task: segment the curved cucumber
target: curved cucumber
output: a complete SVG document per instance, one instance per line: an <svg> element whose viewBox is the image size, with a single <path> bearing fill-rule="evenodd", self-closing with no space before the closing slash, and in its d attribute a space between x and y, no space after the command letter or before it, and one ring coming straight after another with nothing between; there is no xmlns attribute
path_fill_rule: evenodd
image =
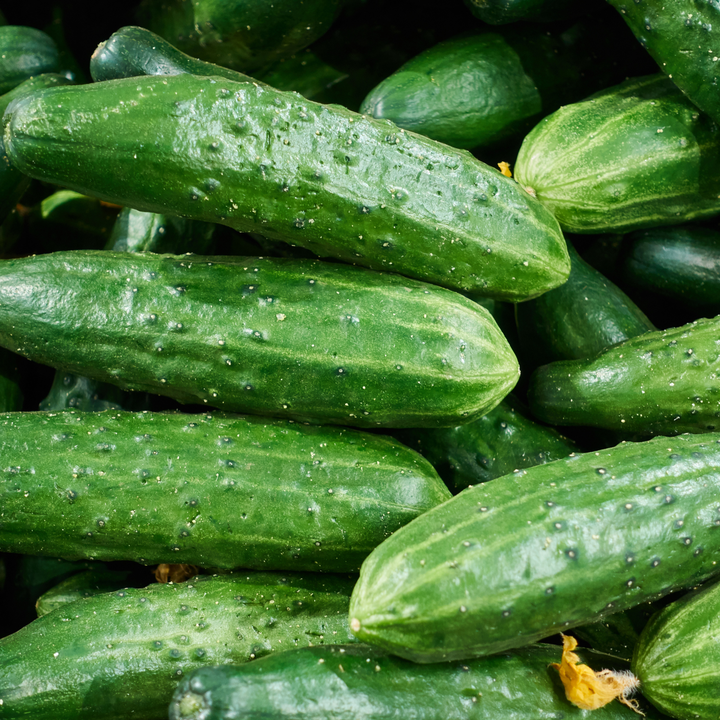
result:
<svg viewBox="0 0 720 720"><path fill-rule="evenodd" d="M222 224L308 248L319 256L331 256L376 269L392 271L453 288L516 301L532 297L563 283L569 271L568 251L556 222L546 209L508 178L463 152L336 106L323 106L287 93L248 83L185 74L167 77L129 78L69 89L59 88L16 101L8 112L5 139L8 156L24 173L139 210L169 213Z"/></svg>
<svg viewBox="0 0 720 720"><path fill-rule="evenodd" d="M714 720L720 713L720 642L720 582L688 594L677 600L655 615L646 626L635 649L632 664L633 671L640 679L643 695L661 711L675 718L698 718L702 720Z"/></svg>
<svg viewBox="0 0 720 720"><path fill-rule="evenodd" d="M170 707L170 720L228 720L240 718L311 720L385 720L392 717L411 717L415 720L538 720L543 717L614 719L635 717L630 709L615 702L591 713L573 706L566 698L557 673L547 665L558 660L560 653L558 646L538 645L477 660L421 666L384 654L373 648L358 645L315 647L288 651L237 667L201 668L179 684ZM582 661L597 669L623 667L615 658L583 649ZM659 718L660 714L649 708L649 717Z"/></svg>
<svg viewBox="0 0 720 720"><path fill-rule="evenodd" d="M6 468L0 476L0 549L33 554L104 560L134 560L143 564L188 563L202 567L357 571L364 557L383 539L421 513L451 496L425 459L391 439L340 428L323 428L258 418L110 411L103 413L19 413L2 416L0 443Z"/></svg>
<svg viewBox="0 0 720 720"><path fill-rule="evenodd" d="M382 543L365 561L350 604L351 627L357 638L417 662L429 663L490 654L517 647L694 584L720 572L715 559L720 548L720 472L720 433L654 439L574 456L532 468L468 489L413 521Z"/></svg>
<svg viewBox="0 0 720 720"><path fill-rule="evenodd" d="M153 584L140 590L132 588L78 600L44 616L0 642L0 715L4 718L32 718L36 720L107 720L136 717L148 720L167 718L167 707L176 684L186 675L201 666L243 662L280 650L334 642L352 642L347 625L347 610L352 580L320 574L298 575L245 572L215 577L199 577L182 584Z"/></svg>
<svg viewBox="0 0 720 720"><path fill-rule="evenodd" d="M519 371L515 357L487 310L458 294L398 276L317 261L252 258L184 256L78 251L0 262L0 343L37 361L129 389L160 393L184 402L201 402L227 410L276 415L317 422L363 426L442 426L467 422L494 407L516 383Z"/></svg>
<svg viewBox="0 0 720 720"><path fill-rule="evenodd" d="M565 231L580 233L600 233L680 223L720 213L720 143L716 123L697 109L669 79L662 75L654 75L630 80L594 95L582 102L566 106L541 121L524 140L514 168L516 180L539 199L553 212Z"/></svg>
<svg viewBox="0 0 720 720"><path fill-rule="evenodd" d="M717 342L720 330L720 318L700 320L681 327L646 333L608 349L594 358L585 360L559 361L540 367L531 377L528 398L533 414L543 421L557 425L584 425L647 435L671 435L688 432L703 433L720 428L720 359Z"/></svg>

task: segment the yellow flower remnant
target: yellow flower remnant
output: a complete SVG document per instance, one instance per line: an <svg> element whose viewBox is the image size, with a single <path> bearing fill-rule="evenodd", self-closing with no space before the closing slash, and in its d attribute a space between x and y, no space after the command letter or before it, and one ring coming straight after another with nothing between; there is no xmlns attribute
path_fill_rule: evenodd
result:
<svg viewBox="0 0 720 720"><path fill-rule="evenodd" d="M639 708L637 701L627 697L639 687L639 680L633 673L608 670L595 671L588 666L580 663L580 659L573 651L577 646L577 641L574 637L562 635L563 647L561 664L552 663L552 667L558 670L565 689L567 699L581 709L592 710L600 708L617 699L640 715L645 715Z"/></svg>
<svg viewBox="0 0 720 720"><path fill-rule="evenodd" d="M498 166L502 174L510 179L512 176L512 172L510 171L510 167L509 163L503 161L498 163Z"/></svg>

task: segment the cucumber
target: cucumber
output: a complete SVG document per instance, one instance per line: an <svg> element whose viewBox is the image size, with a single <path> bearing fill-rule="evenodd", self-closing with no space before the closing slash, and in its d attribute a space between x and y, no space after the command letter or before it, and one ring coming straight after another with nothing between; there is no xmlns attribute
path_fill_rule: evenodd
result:
<svg viewBox="0 0 720 720"><path fill-rule="evenodd" d="M391 439L346 429L306 426L291 422L235 416L110 412L100 413L20 413L1 415L4 472L0 475L0 551L101 560L132 560L143 564L186 563L204 567L357 572L364 557L390 534L421 513L451 497L427 460Z"/></svg>
<svg viewBox="0 0 720 720"><path fill-rule="evenodd" d="M715 89L720 78L720 72L717 67L717 27L720 22L720 4L714 0L699 2L695 0L645 0L641 3L625 0L608 0L610 4L618 10L641 44L650 54L660 67L697 107L711 116L716 122L720 122L720 104Z"/></svg>
<svg viewBox="0 0 720 720"><path fill-rule="evenodd" d="M124 392L113 385L92 380L86 377L65 372L57 371L48 395L39 403L39 410L55 412L65 410L76 410L86 412L97 412L105 410L144 410L149 409L148 397L143 394Z"/></svg>
<svg viewBox="0 0 720 720"><path fill-rule="evenodd" d="M699 111L668 78L660 74L632 79L596 94L584 101L564 107L542 120L526 137L519 152L514 170L516 180L539 199L553 212L565 231L577 233L601 233L681 223L720 213L720 145L717 126L709 117Z"/></svg>
<svg viewBox="0 0 720 720"><path fill-rule="evenodd" d="M640 680L643 694L657 708L674 718L697 718L701 720L714 720L720 713L720 645L717 640L720 635L720 583L714 584L684 596L654 615L643 631L633 657L632 668Z"/></svg>
<svg viewBox="0 0 720 720"><path fill-rule="evenodd" d="M702 319L681 327L646 333L610 348L592 359L554 362L541 367L531 377L528 398L532 412L540 420L556 425L584 425L647 435L671 435L688 432L701 433L720 429L720 389L717 342L720 325L720 318Z"/></svg>
<svg viewBox="0 0 720 720"><path fill-rule="evenodd" d="M492 24L502 24L524 20L554 21L564 18L573 6L572 0L465 0L466 5L474 15L483 21Z"/></svg>
<svg viewBox="0 0 720 720"><path fill-rule="evenodd" d="M593 357L607 348L656 329L639 307L621 290L583 260L568 241L572 266L568 281L563 285L531 301L515 306L518 331L524 351L535 367L554 361Z"/></svg>
<svg viewBox="0 0 720 720"><path fill-rule="evenodd" d="M6 93L24 81L32 77L46 73L56 73L60 71L59 57L58 50L54 42L46 33L34 28L16 25L5 25L0 27L0 52L2 59L0 66L0 94Z"/></svg>
<svg viewBox="0 0 720 720"><path fill-rule="evenodd" d="M557 671L547 666L559 658L561 649L553 645L539 645L467 662L419 666L369 647L336 645L291 650L236 667L229 666L199 669L179 683L170 707L170 720L227 720L239 718L262 718L266 720L357 720L384 720L411 716L415 720L488 720L499 718L522 720L545 718L634 718L630 709L615 702L591 713L576 707L566 699ZM618 659L588 650L582 650L582 659L598 669L625 667ZM649 707L648 717L661 718L660 714Z"/></svg>
<svg viewBox="0 0 720 720"><path fill-rule="evenodd" d="M566 457L578 449L574 442L563 436L553 429L534 422L525 408L515 397L507 396L498 406L482 417L471 423L453 428L404 430L393 432L394 436L423 455L434 467L451 490L456 493L468 486L488 481L520 469Z"/></svg>
<svg viewBox="0 0 720 720"><path fill-rule="evenodd" d="M184 52L196 57L234 69L250 72L260 69L307 46L326 32L346 2L342 0L276 0L269 4L263 0L143 0L136 12L138 23L163 37Z"/></svg>
<svg viewBox="0 0 720 720"><path fill-rule="evenodd" d="M361 642L368 642L416 662L429 663L487 655L520 646L656 598L677 589L689 587L720 572L715 559L720 548L720 472L720 433L628 443L543 464L468 489L405 526L376 548L364 563L350 605L351 629Z"/></svg>
<svg viewBox="0 0 720 720"><path fill-rule="evenodd" d="M332 642L352 642L346 615L352 580L333 576L245 572L215 577L199 577L180 585L155 583L144 589L127 589L75 601L32 622L29 626L0 641L0 713L3 718L32 718L36 720L70 720L132 718L159 720L167 717L167 708L177 682L200 666L243 662L280 650Z"/></svg>
<svg viewBox="0 0 720 720"><path fill-rule="evenodd" d="M15 102L6 115L5 141L9 159L24 173L139 210L169 213L229 226L306 247L318 255L332 256L379 270L389 270L452 288L515 301L530 298L563 283L570 270L563 236L550 213L508 178L466 153L404 131L388 122L366 118L336 106L321 106L291 94L246 83L185 74L167 77L127 78L75 88L55 88Z"/></svg>
<svg viewBox="0 0 720 720"><path fill-rule="evenodd" d="M227 410L276 415L316 422L362 426L444 426L468 422L493 408L515 384L519 372L516 359L496 325L485 309L456 293L400 277L337 264L282 259L185 256L78 251L0 262L0 344L42 363L131 389L164 394L181 402L204 403Z"/></svg>

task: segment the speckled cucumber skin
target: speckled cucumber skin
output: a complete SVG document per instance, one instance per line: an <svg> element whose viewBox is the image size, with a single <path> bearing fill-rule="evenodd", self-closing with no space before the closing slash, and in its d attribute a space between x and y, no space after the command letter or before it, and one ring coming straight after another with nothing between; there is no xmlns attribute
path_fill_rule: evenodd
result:
<svg viewBox="0 0 720 720"><path fill-rule="evenodd" d="M550 718L592 718L596 720L633 717L633 711L617 702L592 712L576 708L566 699L557 671L547 666L559 660L559 646L539 645L467 662L419 666L364 645L316 647L292 650L237 667L202 668L181 681L170 704L170 720L234 720L238 718L273 720L385 720L391 718L411 718L415 720L538 720ZM593 651L579 650L582 661L597 669L623 666L616 659ZM651 706L648 717L660 718Z"/></svg>
<svg viewBox="0 0 720 720"><path fill-rule="evenodd" d="M683 433L703 433L720 428L720 357L718 342L720 335L720 317L712 319L702 319L681 327L646 333L615 346L590 359L552 362L537 369L531 378L528 397L533 414L541 420L556 425L584 425L647 435L671 435Z"/></svg>
<svg viewBox="0 0 720 720"><path fill-rule="evenodd" d="M305 247L322 256L330 256L376 269L392 271L448 287L519 302L564 283L570 270L567 250L557 223L547 210L514 182L466 153L399 129L391 122L371 119L337 106L322 106L290 93L246 83L186 74L167 77L127 78L82 87L80 93L57 88L14 103L8 112L5 139L8 156L24 173L136 209L174 214L226 225Z"/></svg>
<svg viewBox="0 0 720 720"><path fill-rule="evenodd" d="M0 550L73 559L134 560L143 564L184 563L205 567L356 572L366 555L386 537L418 515L449 498L450 493L424 458L389 438L344 429L305 426L290 422L246 417L108 411L103 413L19 413L0 416L0 448L4 468L0 474Z"/></svg>
<svg viewBox="0 0 720 720"><path fill-rule="evenodd" d="M632 664L633 672L640 678L643 695L660 710L672 717L687 720L714 720L720 716L720 599L720 582L687 595L671 604L653 617L643 631L634 653Z"/></svg>
<svg viewBox="0 0 720 720"><path fill-rule="evenodd" d="M206 403L226 410L288 417L320 423L362 426L441 426L467 422L493 408L515 384L519 374L518 362L488 311L456 293L398 276L312 260L184 256L77 251L0 262L0 345L42 363L131 389L167 395L185 403Z"/></svg>
<svg viewBox="0 0 720 720"><path fill-rule="evenodd" d="M60 69L60 61L57 46L50 36L36 28L16 25L5 25L0 28L0 52L2 56L2 65L0 65L0 93L6 93L30 78L45 73L57 73Z"/></svg>
<svg viewBox="0 0 720 720"><path fill-rule="evenodd" d="M555 215L564 231L576 233L601 233L680 223L720 213L720 141L717 127L710 117L700 112L667 77L659 74L632 79L596 94L582 102L566 106L545 118L525 137L513 172L518 183L535 194Z"/></svg>
<svg viewBox="0 0 720 720"><path fill-rule="evenodd" d="M36 620L0 643L0 717L4 720L28 718L35 720L81 720L129 718L156 720L167 718L168 705L178 681L198 667L228 663L238 664L277 651L316 644L353 641L347 626L347 609L352 581L335 576L257 573L240 573L216 577L198 577L181 584L154 584L142 589L130 588L73 602Z"/></svg>
<svg viewBox="0 0 720 720"><path fill-rule="evenodd" d="M382 543L365 561L351 600L351 629L359 639L418 662L428 663L486 655L526 644L693 584L720 572L716 558L720 548L720 434L655 439L641 443L629 443L540 465L468 489L413 521Z"/></svg>
<svg viewBox="0 0 720 720"><path fill-rule="evenodd" d="M661 68L695 105L720 123L720 105L717 89L720 70L717 65L719 47L717 41L717 28L720 23L720 1L710 0L608 0L620 13L639 41Z"/></svg>

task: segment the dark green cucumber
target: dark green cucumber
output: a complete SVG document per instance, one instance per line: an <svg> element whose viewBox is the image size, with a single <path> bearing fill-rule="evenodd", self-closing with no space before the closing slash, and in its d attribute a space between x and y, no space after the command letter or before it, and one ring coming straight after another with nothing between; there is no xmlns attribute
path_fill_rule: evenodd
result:
<svg viewBox="0 0 720 720"><path fill-rule="evenodd" d="M317 422L363 426L445 426L468 422L493 408L513 388L519 373L514 355L486 309L456 293L398 276L338 264L287 259L184 256L78 251L0 262L0 344L40 362L130 389L164 394L182 402L203 403L229 410L282 416Z"/></svg>
<svg viewBox="0 0 720 720"><path fill-rule="evenodd" d="M357 572L364 557L386 537L418 515L451 497L449 492L426 460L392 439L346 429L306 426L291 422L246 417L109 411L102 413L21 413L3 415L0 445L5 470L0 475L0 550L99 560L133 560L143 564L186 563L204 567Z"/></svg>
<svg viewBox="0 0 720 720"><path fill-rule="evenodd" d="M621 444L616 447L557 460L468 489L405 526L380 545L365 561L350 604L351 629L362 642L369 642L414 661L428 663L486 655L527 644L573 626L601 620L605 616L696 583L720 572L715 558L720 550L720 471L720 433Z"/></svg>
<svg viewBox="0 0 720 720"><path fill-rule="evenodd" d="M270 4L263 0L144 0L136 11L139 24L150 29L190 55L244 72L252 72L262 68L307 46L327 31L345 3L345 0L276 0Z"/></svg>
<svg viewBox="0 0 720 720"><path fill-rule="evenodd" d="M590 359L554 362L538 368L531 378L528 397L533 414L542 421L557 425L584 425L647 435L671 435L688 432L701 433L720 429L720 358L717 341L720 336L720 318L700 320L681 327L647 333L615 346Z"/></svg>
<svg viewBox="0 0 720 720"><path fill-rule="evenodd" d="M38 408L42 411L58 412L64 410L76 410L86 412L96 412L106 410L142 410L149 409L146 395L138 393L130 393L120 390L117 386L92 380L86 377L57 370L49 394L40 403Z"/></svg>
<svg viewBox="0 0 720 720"><path fill-rule="evenodd" d="M421 666L385 654L374 648L358 645L314 647L280 653L240 666L208 667L197 670L178 685L169 712L170 720L229 720L239 718L262 718L266 720L382 720L411 717L415 720L539 720L543 718L634 718L631 709L614 702L594 712L578 709L566 699L557 671L547 665L559 661L560 647L552 645L537 645L477 660ZM625 667L618 659L590 650L581 650L580 656L595 669ZM660 714L649 708L649 717L660 718Z"/></svg>
<svg viewBox="0 0 720 720"><path fill-rule="evenodd" d="M564 18L575 3L570 0L464 0L467 6L473 14L484 22L492 24L502 24L524 20L554 21Z"/></svg>
<svg viewBox="0 0 720 720"><path fill-rule="evenodd" d="M315 253L414 277L453 288L511 300L529 299L563 283L569 271L568 251L556 222L546 209L510 180L466 153L336 106L321 106L291 94L247 83L184 74L175 76L119 79L73 89L55 88L15 102L6 116L6 148L11 161L27 174L136 209L169 213L222 224L308 248Z"/></svg>
<svg viewBox="0 0 720 720"><path fill-rule="evenodd" d="M688 97L698 107L720 123L720 102L716 90L720 76L716 59L720 50L717 46L717 27L720 23L720 4L715 0L642 0L608 0L619 12L642 45L650 54L659 66Z"/></svg>
<svg viewBox="0 0 720 720"><path fill-rule="evenodd" d="M654 615L643 631L633 657L632 668L640 680L643 695L662 712L676 718L693 718L703 720L713 720L720 715L720 645L720 583L715 584L684 596Z"/></svg>
<svg viewBox="0 0 720 720"><path fill-rule="evenodd" d="M56 73L60 70L58 50L54 42L46 33L31 27L12 25L0 26L0 52L2 59L0 66L0 94L6 93L24 81L32 77L46 73Z"/></svg>
<svg viewBox="0 0 720 720"><path fill-rule="evenodd" d="M36 720L77 720L129 718L160 720L167 717L167 707L177 682L198 667L228 663L238 664L279 650L353 640L347 627L347 610L352 579L316 574L306 576L248 572L214 577L199 577L181 584L153 584L143 589L126 589L77 601L35 620L28 626L0 642L0 718L32 718Z"/></svg>
<svg viewBox="0 0 720 720"><path fill-rule="evenodd" d="M688 311L713 316L720 313L720 231L689 225L683 226L658 228L634 232L623 239L618 260L618 274L621 283L639 299L649 295L649 302L656 301L658 296L671 299L673 305L679 305Z"/></svg>
<svg viewBox="0 0 720 720"><path fill-rule="evenodd" d="M471 423L453 428L394 431L394 436L423 455L434 467L453 492L457 492L469 486L497 478L517 470L565 457L578 450L576 444L553 429L534 422L517 398L508 397L487 414Z"/></svg>
<svg viewBox="0 0 720 720"><path fill-rule="evenodd" d="M580 233L600 233L680 223L720 213L720 141L717 127L710 117L700 112L670 80L661 74L630 80L594 95L582 102L566 106L541 121L524 140L514 168L516 180L553 212L565 231Z"/></svg>
<svg viewBox="0 0 720 720"><path fill-rule="evenodd" d="M639 307L621 290L583 260L568 242L572 266L569 278L566 283L536 299L515 306L518 331L524 351L535 367L554 361L593 357L607 348L634 337L656 329Z"/></svg>

